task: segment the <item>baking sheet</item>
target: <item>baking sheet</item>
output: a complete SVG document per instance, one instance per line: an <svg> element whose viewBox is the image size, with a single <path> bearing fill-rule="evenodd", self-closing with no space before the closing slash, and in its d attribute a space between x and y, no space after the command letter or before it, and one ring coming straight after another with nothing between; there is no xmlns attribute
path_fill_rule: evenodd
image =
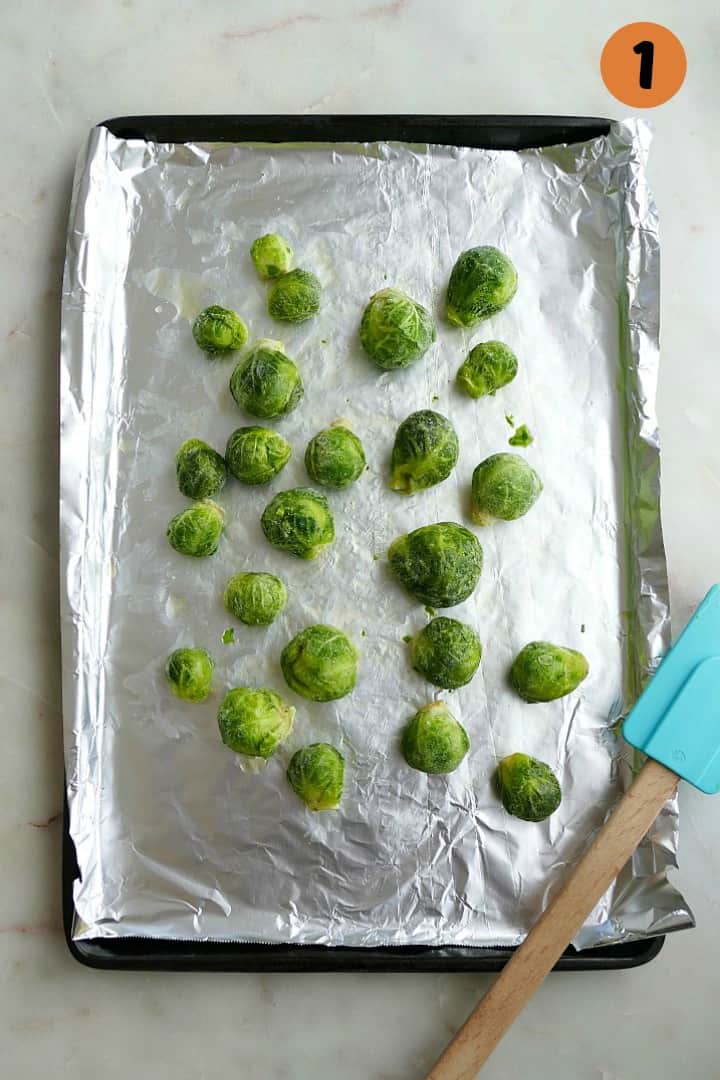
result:
<svg viewBox="0 0 720 1080"><path fill-rule="evenodd" d="M70 829L79 857L75 937L147 936L376 946L394 944L517 944L628 781L632 762L614 727L669 643L666 574L659 523L658 448L654 407L658 308L657 222L643 176L649 133L631 121L586 145L517 152L383 144L325 147L160 145L93 132L76 174L63 300L61 513L64 574L64 700ZM383 554L395 535L434 520L465 520L471 468L508 443L507 411L537 437L527 456L544 477L545 491L535 510L519 522L479 532L487 564L476 595L449 613L475 624L486 648L480 672L470 686L445 696L471 735L472 751L454 775L428 778L407 768L398 754L397 737L406 718L436 694L409 667L403 636L418 630L428 616L390 580ZM232 429L248 422L227 393L232 361L208 361L193 345L188 320L212 301L235 307L250 324L252 337L280 337L303 371L307 396L299 409L276 425L294 446L294 459L268 490L230 485L219 499L228 511L228 530L217 556L196 562L171 552L164 539L165 522L185 504L175 488L173 456L184 437L203 437L221 450ZM342 416L364 440L371 468L351 491L331 496L338 540L316 563L303 564L267 546L259 528L260 512L275 490L306 482L301 458L309 436ZM691 926L693 917L665 874L676 861L677 810L674 800L575 941L579 948ZM367 296L388 283L404 288L438 314L438 343L406 373L378 374L357 343L357 324ZM291 694L279 672L279 651L295 632L316 620L343 627L363 650L361 676L352 697L315 705ZM431 406L451 417L462 440L460 463L446 484L408 500L387 490L386 468L395 428L410 410ZM447 276L458 251L474 243L494 243L512 255L521 283L511 307L467 336L440 319ZM299 709L293 736L264 769L231 754L219 742L214 713L226 686L271 685ZM247 258L250 242L269 227L282 233L326 287L321 316L297 328L277 325L265 313L266 291ZM579 693L561 702L526 707L504 685L508 663L526 640L543 636L584 649L593 671ZM496 759L518 749L541 757L560 775L565 800L555 816L538 826L509 819L491 791ZM321 739L336 743L347 758L346 793L340 813L312 816L286 788L283 768L298 745ZM266 631L237 627L235 645L223 646L222 586L231 572L270 569L287 581L291 600L280 619ZM517 381L493 398L474 403L456 393L453 376L471 342L494 337L509 341L522 361ZM216 693L203 705L180 703L169 694L162 674L165 657L182 643L206 646L216 658Z"/></svg>

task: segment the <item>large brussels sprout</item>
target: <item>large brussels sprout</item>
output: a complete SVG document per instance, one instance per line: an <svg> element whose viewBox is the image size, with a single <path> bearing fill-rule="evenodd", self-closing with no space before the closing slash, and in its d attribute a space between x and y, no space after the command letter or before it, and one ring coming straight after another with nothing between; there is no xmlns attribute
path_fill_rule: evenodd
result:
<svg viewBox="0 0 720 1080"><path fill-rule="evenodd" d="M233 371L230 382L230 391L237 404L251 415L266 419L274 418L286 415L298 405L304 394L303 382L295 363L285 354L283 343L263 338L252 346Z"/></svg>
<svg viewBox="0 0 720 1080"><path fill-rule="evenodd" d="M203 500L174 516L168 524L166 535L171 546L180 553L194 557L204 557L214 554L217 549L224 523L224 512L219 506L210 500Z"/></svg>
<svg viewBox="0 0 720 1080"><path fill-rule="evenodd" d="M366 353L377 366L384 370L393 370L407 367L422 357L436 339L436 329L431 315L426 309L397 288L385 288L374 294L365 308L360 325L360 341Z"/></svg>
<svg viewBox="0 0 720 1080"><path fill-rule="evenodd" d="M404 758L411 767L428 774L444 774L454 771L461 763L468 751L470 745L468 736L465 730L442 701L436 701L421 708L408 723L402 733L401 747Z"/></svg>
<svg viewBox="0 0 720 1080"><path fill-rule="evenodd" d="M588 661L581 652L544 641L534 641L525 646L516 657L510 670L510 681L517 693L526 701L531 703L551 701L562 697L574 691L589 673Z"/></svg>
<svg viewBox="0 0 720 1080"><path fill-rule="evenodd" d="M479 246L464 251L458 258L451 273L447 293L447 316L449 321L455 325L469 328L500 311L512 300L517 288L517 273L510 259L496 248L489 246Z"/></svg>
<svg viewBox="0 0 720 1080"><path fill-rule="evenodd" d="M483 561L482 548L476 537L468 529L456 523L444 522L422 527L396 539L389 548L388 555L391 570L408 591L423 603L436 607L449 607L461 603L473 593L481 574Z"/></svg>
<svg viewBox="0 0 720 1080"><path fill-rule="evenodd" d="M284 608L287 601L287 590L282 580L273 574L261 572L246 572L233 575L227 582L222 599L226 610L245 624L262 626L271 624Z"/></svg>
<svg viewBox="0 0 720 1080"><path fill-rule="evenodd" d="M305 464L308 474L313 481L323 486L334 489L344 489L356 481L365 469L366 461L363 445L357 435L346 427L338 423L320 432L311 439L306 449Z"/></svg>
<svg viewBox="0 0 720 1080"><path fill-rule="evenodd" d="M496 520L511 521L520 518L532 508L543 490L543 484L534 469L519 455L511 453L499 453L489 457L477 466L473 473L471 515L474 522L481 526L492 525Z"/></svg>
<svg viewBox="0 0 720 1080"><path fill-rule="evenodd" d="M201 312L193 322L192 331L195 341L208 355L218 355L239 349L247 342L248 334L247 327L241 318L232 310L213 305Z"/></svg>
<svg viewBox="0 0 720 1080"><path fill-rule="evenodd" d="M515 753L501 760L496 770L495 781L504 806L508 813L520 819L532 822L539 822L550 816L559 807L562 797L561 788L556 777L548 765L525 754Z"/></svg>
<svg viewBox="0 0 720 1080"><path fill-rule="evenodd" d="M319 310L322 293L322 285L314 273L301 269L295 269L275 279L269 290L268 297L268 313L276 320L294 323L300 323L314 316Z"/></svg>
<svg viewBox="0 0 720 1080"><path fill-rule="evenodd" d="M172 691L177 697L194 702L201 702L207 697L211 689L214 664L210 655L205 649L184 647L177 649L171 653L167 661L165 671Z"/></svg>
<svg viewBox="0 0 720 1080"><path fill-rule="evenodd" d="M301 800L313 811L335 810L339 805L342 797L344 781L344 758L336 748L327 743L313 743L298 750L291 759L286 773L289 784Z"/></svg>
<svg viewBox="0 0 720 1080"><path fill-rule="evenodd" d="M432 619L411 641L411 659L413 668L435 685L447 689L455 689L468 683L474 676L481 660L482 648L479 638L471 627L455 619L441 616Z"/></svg>
<svg viewBox="0 0 720 1080"><path fill-rule="evenodd" d="M228 469L240 481L249 485L261 485L269 482L285 467L292 453L290 444L278 433L272 430L258 426L246 426L235 430L228 439L226 450L226 461Z"/></svg>
<svg viewBox="0 0 720 1080"><path fill-rule="evenodd" d="M289 244L283 238L276 234L266 234L256 239L252 244L250 253L256 271L261 279L273 279L285 274L290 270L293 252Z"/></svg>
<svg viewBox="0 0 720 1080"><path fill-rule="evenodd" d="M308 488L296 488L278 493L268 505L262 515L261 523L264 534L271 544L300 558L311 560L316 558L324 547L332 543L335 536L333 519L327 499L322 495Z"/></svg>
<svg viewBox="0 0 720 1080"><path fill-rule="evenodd" d="M182 444L176 455L176 471L178 486L182 494L191 499L198 500L211 497L219 493L226 483L227 473L225 461L221 455L201 439L189 439Z"/></svg>
<svg viewBox="0 0 720 1080"><path fill-rule="evenodd" d="M331 626L320 624L309 627L297 634L281 653L281 666L286 682L298 694L315 701L328 701L338 699L351 692L356 682L359 653L355 646L343 632Z"/></svg>
<svg viewBox="0 0 720 1080"><path fill-rule="evenodd" d="M471 397L476 399L486 395L494 395L498 389L510 383L516 376L518 368L518 361L513 351L504 343L497 341L485 341L474 346L459 369L457 375L458 385Z"/></svg>
<svg viewBox="0 0 720 1080"><path fill-rule="evenodd" d="M431 410L425 409L411 414L400 425L396 434L392 455L390 487L394 490L408 495L430 487L447 479L458 460L459 444L456 432L450 421L440 414Z"/></svg>
<svg viewBox="0 0 720 1080"><path fill-rule="evenodd" d="M218 723L222 740L229 749L241 754L269 758L291 732L296 709L285 704L278 694L269 689L243 687L229 690L221 703L218 713Z"/></svg>

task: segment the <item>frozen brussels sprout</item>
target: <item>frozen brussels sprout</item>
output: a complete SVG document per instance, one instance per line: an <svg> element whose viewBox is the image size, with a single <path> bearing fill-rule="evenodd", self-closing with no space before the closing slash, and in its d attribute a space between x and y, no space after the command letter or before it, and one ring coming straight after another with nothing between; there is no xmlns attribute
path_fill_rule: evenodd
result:
<svg viewBox="0 0 720 1080"><path fill-rule="evenodd" d="M471 397L476 399L486 395L494 395L498 389L510 383L516 376L518 368L518 361L513 351L504 343L497 341L480 342L472 348L457 373L457 384Z"/></svg>
<svg viewBox="0 0 720 1080"><path fill-rule="evenodd" d="M552 701L573 692L586 677L589 671L588 661L582 653L571 649L543 641L534 641L525 646L516 657L510 670L510 680L513 687L524 700L531 703Z"/></svg>
<svg viewBox="0 0 720 1080"><path fill-rule="evenodd" d="M172 691L177 697L194 702L201 702L207 697L211 689L214 664L210 655L205 649L184 647L176 649L168 658L165 670Z"/></svg>
<svg viewBox="0 0 720 1080"><path fill-rule="evenodd" d="M227 747L237 753L268 759L292 731L295 709L285 704L278 694L269 689L243 687L229 690L221 702L218 713L218 723L222 741Z"/></svg>
<svg viewBox="0 0 720 1080"><path fill-rule="evenodd" d="M314 701L327 701L339 699L352 691L356 682L359 652L345 633L331 626L318 624L309 627L297 634L284 649L281 655L281 667L287 684L298 694Z"/></svg>
<svg viewBox="0 0 720 1080"><path fill-rule="evenodd" d="M293 360L287 356L282 343L268 339L262 339L252 346L242 360L236 365L230 380L230 391L237 405L252 415L265 419L281 417L292 411L300 402L304 393L303 381Z"/></svg>
<svg viewBox="0 0 720 1080"><path fill-rule="evenodd" d="M176 471L178 486L182 494L191 499L196 500L208 498L219 493L226 483L227 473L225 461L222 456L205 442L198 439L189 439L182 444L176 455Z"/></svg>
<svg viewBox="0 0 720 1080"><path fill-rule="evenodd" d="M287 592L283 581L275 575L261 572L244 572L232 576L227 582L223 596L223 603L228 612L247 625L262 626L271 624L284 608L287 601Z"/></svg>
<svg viewBox="0 0 720 1080"><path fill-rule="evenodd" d="M498 520L513 521L525 515L537 501L543 489L540 478L533 468L519 455L510 453L498 453L486 459L475 468L472 479L471 513L472 521L481 526L488 526Z"/></svg>
<svg viewBox="0 0 720 1080"><path fill-rule="evenodd" d="M409 495L437 484L448 478L458 460L459 444L455 429L448 419L436 412L426 409L411 414L399 426L392 451L390 487L394 490Z"/></svg>
<svg viewBox="0 0 720 1080"><path fill-rule="evenodd" d="M356 434L340 424L335 424L313 436L308 444L305 455L305 464L308 474L313 481L323 486L334 489L345 489L357 480L365 468L366 460L363 445Z"/></svg>
<svg viewBox="0 0 720 1080"><path fill-rule="evenodd" d="M328 743L314 743L300 749L292 756L286 773L289 784L301 800L313 811L336 810L342 798L344 779L344 759L340 752Z"/></svg>
<svg viewBox="0 0 720 1080"><path fill-rule="evenodd" d="M459 604L472 594L481 575L483 560L482 548L474 534L461 525L449 521L422 527L397 538L388 549L389 566L402 585L422 603L441 608Z"/></svg>
<svg viewBox="0 0 720 1080"><path fill-rule="evenodd" d="M224 523L224 512L219 506L210 500L203 500L174 516L168 524L166 535L171 546L180 553L194 557L204 557L214 554L217 549Z"/></svg>
<svg viewBox="0 0 720 1080"><path fill-rule="evenodd" d="M436 339L436 329L431 315L426 309L397 288L385 288L374 294L363 312L360 328L360 340L363 348L372 361L380 368L387 371L408 367L422 357Z"/></svg>
<svg viewBox="0 0 720 1080"><path fill-rule="evenodd" d="M317 314L320 307L322 291L321 283L314 273L301 269L295 269L275 279L269 290L268 299L268 311L271 317L277 320L293 323L303 322Z"/></svg>
<svg viewBox="0 0 720 1080"><path fill-rule="evenodd" d="M268 483L285 467L292 453L290 444L278 433L272 430L258 426L248 426L239 428L231 434L226 447L226 460L228 469L240 481L249 485L259 485Z"/></svg>
<svg viewBox="0 0 720 1080"><path fill-rule="evenodd" d="M248 337L247 326L235 312L214 304L201 312L193 322L192 333L197 345L210 355L216 355L238 350L244 345Z"/></svg>
<svg viewBox="0 0 720 1080"><path fill-rule="evenodd" d="M276 234L266 234L256 239L252 244L250 253L256 271L261 279L273 279L285 274L290 270L293 252L289 244L280 236Z"/></svg>
<svg viewBox="0 0 720 1080"><path fill-rule="evenodd" d="M454 325L469 328L502 310L514 297L517 287L517 274L514 266L508 257L496 248L489 246L479 246L464 251L458 258L451 273L447 293L447 318Z"/></svg>
<svg viewBox="0 0 720 1080"><path fill-rule="evenodd" d="M461 763L469 749L469 739L465 730L442 701L436 701L421 708L404 728L401 740L401 749L406 762L413 768L428 774L442 774L454 771Z"/></svg>
<svg viewBox="0 0 720 1080"><path fill-rule="evenodd" d="M262 531L271 544L298 557L309 560L315 559L324 547L332 543L335 535L333 518L327 499L322 495L308 488L296 488L278 493L267 506L261 518Z"/></svg>
<svg viewBox="0 0 720 1080"><path fill-rule="evenodd" d="M474 676L481 660L482 648L479 638L471 627L455 619L441 616L432 619L411 641L411 660L413 668L435 685L447 689L456 689L468 683Z"/></svg>
<svg viewBox="0 0 720 1080"><path fill-rule="evenodd" d="M520 819L532 822L539 822L550 816L559 807L562 797L561 788L556 777L547 764L522 753L515 753L501 760L496 770L495 779L499 794L507 812Z"/></svg>

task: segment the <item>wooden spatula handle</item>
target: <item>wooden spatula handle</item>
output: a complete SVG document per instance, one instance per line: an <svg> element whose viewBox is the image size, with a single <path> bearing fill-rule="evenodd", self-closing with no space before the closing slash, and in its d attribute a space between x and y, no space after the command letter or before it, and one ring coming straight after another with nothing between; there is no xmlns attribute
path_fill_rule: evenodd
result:
<svg viewBox="0 0 720 1080"><path fill-rule="evenodd" d="M428 1080L473 1080L502 1037L534 994L592 910L624 865L648 830L666 801L674 792L678 783L677 775L655 761L648 760L592 844L548 907L428 1075Z"/></svg>

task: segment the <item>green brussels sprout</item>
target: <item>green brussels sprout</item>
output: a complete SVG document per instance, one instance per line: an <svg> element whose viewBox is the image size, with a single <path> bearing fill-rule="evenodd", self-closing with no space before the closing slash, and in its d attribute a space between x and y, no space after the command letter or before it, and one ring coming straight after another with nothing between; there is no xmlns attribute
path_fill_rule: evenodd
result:
<svg viewBox="0 0 720 1080"><path fill-rule="evenodd" d="M293 253L289 244L280 236L276 234L266 234L256 239L252 244L250 253L256 271L261 279L273 279L287 273L290 269Z"/></svg>
<svg viewBox="0 0 720 1080"><path fill-rule="evenodd" d="M179 648L172 652L167 661L165 670L172 692L178 697L188 701L201 702L210 694L214 665L212 658L206 650L197 648Z"/></svg>
<svg viewBox="0 0 720 1080"><path fill-rule="evenodd" d="M426 309L397 288L386 288L374 293L363 312L360 328L360 339L362 347L373 362L380 368L387 371L406 368L423 356L436 339L436 329L431 315Z"/></svg>
<svg viewBox="0 0 720 1080"><path fill-rule="evenodd" d="M311 560L316 558L324 547L332 543L335 535L333 518L327 499L322 495L309 488L295 488L278 493L267 506L262 514L261 523L264 534L271 544L300 558Z"/></svg>
<svg viewBox="0 0 720 1080"><path fill-rule="evenodd" d="M401 750L406 761L412 768L428 774L442 774L454 771L460 764L466 755L470 745L468 736L465 730L442 701L436 701L421 708L404 728L401 739Z"/></svg>
<svg viewBox="0 0 720 1080"><path fill-rule="evenodd" d="M366 461L364 449L361 440L351 430L339 424L335 424L313 436L308 444L305 455L305 464L308 474L313 481L323 486L334 489L344 489L356 481L365 469Z"/></svg>
<svg viewBox="0 0 720 1080"><path fill-rule="evenodd" d="M283 581L273 574L258 572L247 572L234 575L227 582L223 596L223 602L226 610L246 625L270 625L284 608L287 601L287 592Z"/></svg>
<svg viewBox="0 0 720 1080"><path fill-rule="evenodd" d="M291 732L296 709L285 704L278 694L269 689L243 687L229 690L220 705L218 713L218 722L222 743L236 753L268 759Z"/></svg>
<svg viewBox="0 0 720 1080"><path fill-rule="evenodd" d="M464 251L458 258L451 273L447 293L447 318L454 325L469 328L502 310L514 297L517 287L517 271L508 257L496 248L489 246L479 246Z"/></svg>
<svg viewBox="0 0 720 1080"><path fill-rule="evenodd" d="M506 811L511 815L526 821L539 822L550 816L561 804L562 794L558 780L548 765L530 756L520 753L515 753L501 760L496 770L495 779L500 796Z"/></svg>
<svg viewBox="0 0 720 1080"><path fill-rule="evenodd" d="M532 444L534 440L533 436L526 425L522 424L516 428L512 436L509 437L508 441L509 445L513 446L526 447Z"/></svg>
<svg viewBox="0 0 720 1080"><path fill-rule="evenodd" d="M303 322L317 314L320 307L322 287L320 282L314 273L301 269L294 269L275 279L269 290L268 297L268 311L271 317L277 320L293 323Z"/></svg>
<svg viewBox="0 0 720 1080"><path fill-rule="evenodd" d="M574 691L589 673L588 661L581 652L542 641L534 641L525 646L516 657L510 670L510 680L513 687L524 700L531 703L551 701L562 697Z"/></svg>
<svg viewBox="0 0 720 1080"><path fill-rule="evenodd" d="M178 486L182 494L191 499L196 500L204 499L218 494L226 484L227 472L225 461L221 455L201 439L188 439L181 446L176 455L176 470Z"/></svg>
<svg viewBox="0 0 720 1080"><path fill-rule="evenodd" d="M287 356L282 343L268 339L262 339L253 345L242 360L236 365L230 380L230 391L238 406L254 416L266 419L276 418L288 414L298 405L304 395L304 386L299 372L293 360Z"/></svg>
<svg viewBox="0 0 720 1080"><path fill-rule="evenodd" d="M249 426L239 428L231 434L226 447L226 460L228 469L240 481L249 485L257 485L266 484L279 474L290 458L292 451L290 444L278 433L272 430L258 426Z"/></svg>
<svg viewBox="0 0 720 1080"><path fill-rule="evenodd" d="M289 784L301 800L313 811L319 811L336 809L339 805L342 797L344 781L344 759L340 752L328 743L314 743L300 749L292 756L286 773Z"/></svg>
<svg viewBox="0 0 720 1080"><path fill-rule="evenodd" d="M441 616L432 619L411 641L411 660L413 668L435 685L447 689L455 689L468 683L474 676L481 660L482 648L479 638L471 627L455 619Z"/></svg>
<svg viewBox="0 0 720 1080"><path fill-rule="evenodd" d="M240 349L247 341L248 331L246 324L235 312L214 304L201 312L193 322L192 333L197 345L210 355L222 354Z"/></svg>
<svg viewBox="0 0 720 1080"><path fill-rule="evenodd" d="M481 575L483 560L482 548L474 534L461 525L449 521L422 527L397 538L388 549L389 566L402 585L422 603L442 608L459 604L472 594Z"/></svg>
<svg viewBox="0 0 720 1080"><path fill-rule="evenodd" d="M288 686L303 697L316 701L328 701L342 698L353 690L356 682L359 653L355 646L343 632L331 626L320 624L308 627L296 635L283 650L281 656L281 668Z"/></svg>
<svg viewBox="0 0 720 1080"><path fill-rule="evenodd" d="M537 501L543 489L543 484L534 469L519 455L510 453L499 453L489 457L477 466L472 476L472 492L471 515L473 521L480 526L488 526L498 520L513 521L525 515Z"/></svg>
<svg viewBox="0 0 720 1080"><path fill-rule="evenodd" d="M179 553L194 557L203 557L215 554L224 525L224 510L210 500L203 500L174 516L168 524L166 535L171 546Z"/></svg>
<svg viewBox="0 0 720 1080"><path fill-rule="evenodd" d="M485 341L474 346L459 369L457 375L458 385L472 398L476 399L486 395L494 395L497 390L510 383L517 376L518 362L514 353L507 345L498 341Z"/></svg>
<svg viewBox="0 0 720 1080"><path fill-rule="evenodd" d="M411 414L400 425L397 432L392 453L390 486L393 490L409 495L437 484L448 478L458 460L459 444L456 432L450 421L440 414L431 410L425 409Z"/></svg>

